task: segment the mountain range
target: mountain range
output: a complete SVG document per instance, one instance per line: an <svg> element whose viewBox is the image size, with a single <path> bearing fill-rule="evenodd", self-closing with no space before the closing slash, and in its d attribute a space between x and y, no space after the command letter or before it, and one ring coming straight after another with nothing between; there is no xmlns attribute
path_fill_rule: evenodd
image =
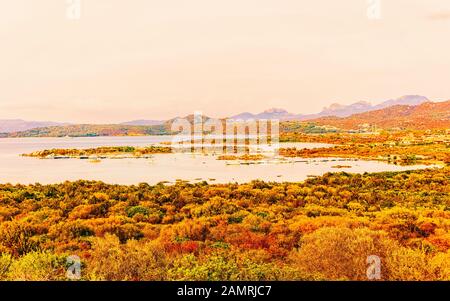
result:
<svg viewBox="0 0 450 301"><path fill-rule="evenodd" d="M343 105L336 103L334 103L327 107L324 107L321 112L314 114L299 114L291 113L284 109L278 108L272 108L257 114L254 114L249 112L245 112L228 117L228 118L236 120L248 120L252 119L256 120L267 119L277 119L282 121L291 120L298 120L303 121L327 116L346 117L354 114L377 110L380 109L395 105L417 105L429 101L427 97L416 95L406 95L399 98L388 100L376 105L372 105L371 103L364 101L357 102L349 105ZM136 120L119 123L122 125L147 126L161 125L167 122L163 120L155 120L139 119L141 120Z"/></svg>
<svg viewBox="0 0 450 301"><path fill-rule="evenodd" d="M373 124L384 128L389 127L424 128L428 126L435 128L447 123L450 119L450 109L447 102L439 103L430 102L427 97L416 95L407 95L402 97L388 100L376 105L366 102L358 102L348 105L333 104L316 114L303 115L290 113L283 109L273 108L257 114L245 112L228 118L245 120L252 119L278 119L282 121L294 120L315 122L324 125L329 125L347 129L357 129L360 124ZM2 137L36 136L55 135L116 135L169 133L171 121L177 118L164 121L158 120L134 120L119 124L105 125L81 125L52 122L42 122L18 120L0 120L0 132ZM193 116L188 116L188 120L193 119Z"/></svg>
<svg viewBox="0 0 450 301"><path fill-rule="evenodd" d="M343 129L357 129L366 124L385 129L400 128L421 130L434 129L446 129L450 128L450 100L443 102L427 102L416 105L395 105L381 109L352 115L347 117L338 117L334 116L315 119L310 121L318 124L332 126Z"/></svg>
<svg viewBox="0 0 450 301"><path fill-rule="evenodd" d="M328 116L343 117L347 117L355 114L377 110L396 105L409 105L413 106L430 101L427 97L416 95L406 95L399 98L388 100L376 105L372 105L370 102L362 101L347 105L343 105L336 103L334 103L327 107L324 107L321 112L314 114L293 114L283 109L275 108L264 111L258 114L254 114L247 112L242 113L229 117L232 119L248 120L253 119L257 120L262 119L296 120L309 120Z"/></svg>

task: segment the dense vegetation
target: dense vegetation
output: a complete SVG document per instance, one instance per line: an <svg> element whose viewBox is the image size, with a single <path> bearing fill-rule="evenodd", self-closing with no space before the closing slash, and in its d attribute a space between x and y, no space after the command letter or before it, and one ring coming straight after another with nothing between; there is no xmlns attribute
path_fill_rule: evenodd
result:
<svg viewBox="0 0 450 301"><path fill-rule="evenodd" d="M288 128L280 132L280 142L302 142L321 143L338 144L361 143L381 143L389 141L399 141L406 135L410 133L405 131L392 132L388 132L384 131L376 134L358 133L331 133L313 134L309 134L302 132L294 131L297 127L295 126L296 122L291 122Z"/></svg>
<svg viewBox="0 0 450 301"><path fill-rule="evenodd" d="M393 163L409 164L422 163L450 163L450 145L443 143L400 144L380 143L374 143L370 144L350 144L331 147L308 149L302 149L290 148L280 149L280 155L287 157L298 157L309 158L328 157L355 158L387 161Z"/></svg>
<svg viewBox="0 0 450 301"><path fill-rule="evenodd" d="M17 279L38 280L65 279L67 255L78 255L82 261L82 279L99 280L269 280L366 279L367 255L378 255L382 261L382 280L450 280L450 168L443 169L392 173L362 174L332 173L300 183L269 183L256 181L246 184L209 185L205 183L192 184L181 182L171 186L142 184L129 186L109 185L99 182L81 181L50 185L22 185L0 184L0 279Z"/></svg>
<svg viewBox="0 0 450 301"><path fill-rule="evenodd" d="M420 131L381 131L374 133L331 133L316 135L312 135L299 132L292 132L288 131L281 134L280 141L287 142L317 142L322 143L335 144L334 146L309 149L285 148L280 149L280 155L286 157L297 157L310 158L329 157L352 158L387 161L391 163L402 164L428 163L432 164L437 163L442 163L446 164L450 163L450 136L448 130Z"/></svg>

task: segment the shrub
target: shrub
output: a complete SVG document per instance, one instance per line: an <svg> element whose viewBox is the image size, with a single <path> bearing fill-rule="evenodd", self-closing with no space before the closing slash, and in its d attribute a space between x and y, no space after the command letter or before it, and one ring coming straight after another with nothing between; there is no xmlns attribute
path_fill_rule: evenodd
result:
<svg viewBox="0 0 450 301"><path fill-rule="evenodd" d="M57 280L66 280L66 256L52 254L48 252L31 252L13 261L10 266L7 274L8 280L42 281Z"/></svg>
<svg viewBox="0 0 450 301"><path fill-rule="evenodd" d="M7 253L2 253L0 256L0 280L5 280L10 267L13 261L13 257L9 254Z"/></svg>
<svg viewBox="0 0 450 301"><path fill-rule="evenodd" d="M425 280L429 280L430 276L430 269L426 255L422 250L416 249L412 249L401 247L401 248L393 249L391 253L387 254L385 265L389 273L389 280L399 280L408 281Z"/></svg>
<svg viewBox="0 0 450 301"><path fill-rule="evenodd" d="M7 249L11 253L15 255L21 255L26 253L37 249L39 245L38 238L34 235L38 234L38 229L30 224L17 221L12 221L10 222L5 222L0 224L0 245Z"/></svg>
<svg viewBox="0 0 450 301"><path fill-rule="evenodd" d="M431 269L433 272L432 279L430 280L442 280L449 281L450 279L450 251L446 252L448 253L440 253L433 257L430 262L429 265Z"/></svg>
<svg viewBox="0 0 450 301"><path fill-rule="evenodd" d="M329 228L322 228L310 234L305 235L301 240L301 246L299 251L294 251L292 258L297 267L309 273L318 273L322 275L327 279L339 280L340 279L367 280L367 258L371 255L376 255L383 259L392 247L392 242L387 239L383 233L372 231L367 229Z"/></svg>
<svg viewBox="0 0 450 301"><path fill-rule="evenodd" d="M107 280L114 281L131 280L135 281L152 280L163 280L167 262L165 254L162 248L153 243L140 244L132 239L125 244L121 244L119 240L116 236L107 234L104 238L94 238L93 243L92 250L89 258L86 264L87 270L87 278L91 280Z"/></svg>
<svg viewBox="0 0 450 301"><path fill-rule="evenodd" d="M141 214L145 216L148 216L149 214L149 210L147 208L140 206L135 206L128 208L126 212L127 212L128 217L132 217L137 214Z"/></svg>

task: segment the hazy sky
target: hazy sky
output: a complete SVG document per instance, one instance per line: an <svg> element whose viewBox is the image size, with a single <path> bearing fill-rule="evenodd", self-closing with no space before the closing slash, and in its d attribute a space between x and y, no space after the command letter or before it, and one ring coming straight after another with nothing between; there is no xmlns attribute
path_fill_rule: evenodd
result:
<svg viewBox="0 0 450 301"><path fill-rule="evenodd" d="M9 118L99 123L126 121L132 119L162 119L189 114L199 110L208 115L221 117L245 111L258 112L271 107L280 107L294 113L313 113L334 102L345 104L363 100L377 102L407 94L421 94L438 101L450 99L450 0L381 0L381 20L371 20L367 16L368 0L362 0L83 0L80 20L67 19L67 0L0 0L0 119Z"/></svg>

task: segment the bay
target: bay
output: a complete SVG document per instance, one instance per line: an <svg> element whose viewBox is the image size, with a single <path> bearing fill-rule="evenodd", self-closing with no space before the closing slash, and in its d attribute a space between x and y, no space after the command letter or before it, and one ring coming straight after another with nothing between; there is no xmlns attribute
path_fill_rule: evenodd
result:
<svg viewBox="0 0 450 301"><path fill-rule="evenodd" d="M383 162L358 160L341 162L337 159L324 158L320 159L304 159L298 158L288 159L284 162L270 159L254 164L240 164L236 161L222 161L211 155L179 153L173 154L155 154L151 159L108 159L102 160L98 163L93 163L88 160L70 159L61 160L41 159L20 156L20 154L46 149L59 148L90 148L102 146L146 146L172 140L172 136L127 136L125 137L91 137L69 138L6 138L0 139L0 183L27 184L34 183L49 184L82 179L87 180L98 180L113 184L137 184L143 182L154 184L165 181L172 184L178 180L185 180L191 182L207 181L209 183L226 183L233 182L242 183L257 179L266 181L285 182L295 182L302 181L311 176L320 176L327 172L347 171L356 173L388 171L397 171L422 168L427 166L400 166L389 164ZM326 144L306 143L287 143L280 147L310 148L327 146ZM331 167L339 164L352 167L339 169Z"/></svg>

